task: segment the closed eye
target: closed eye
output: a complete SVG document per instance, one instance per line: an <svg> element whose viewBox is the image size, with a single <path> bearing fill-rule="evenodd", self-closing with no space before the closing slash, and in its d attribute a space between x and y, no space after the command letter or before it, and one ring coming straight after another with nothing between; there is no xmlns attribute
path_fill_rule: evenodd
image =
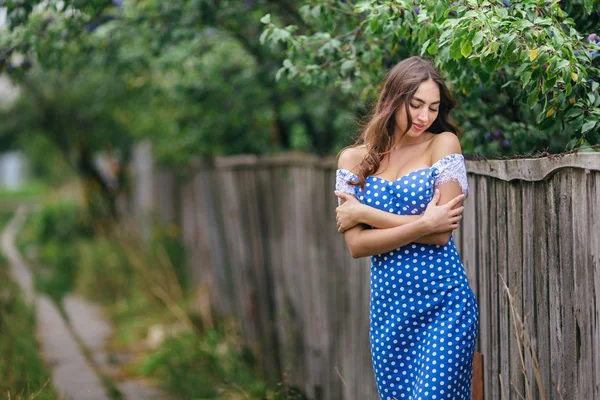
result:
<svg viewBox="0 0 600 400"><path fill-rule="evenodd" d="M416 106L412 104L411 103L411 107L415 109L421 108L419 107L421 106ZM437 109L431 109L431 108L429 109L433 112L437 112L439 110Z"/></svg>

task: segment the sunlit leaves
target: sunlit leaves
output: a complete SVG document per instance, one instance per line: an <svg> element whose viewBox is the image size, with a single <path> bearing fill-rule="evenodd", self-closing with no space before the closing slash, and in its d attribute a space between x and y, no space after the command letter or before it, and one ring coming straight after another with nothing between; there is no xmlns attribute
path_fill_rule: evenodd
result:
<svg viewBox="0 0 600 400"><path fill-rule="evenodd" d="M534 113L531 122L546 130L551 128L555 131L572 130L574 137L584 135L588 142L597 142L600 123L592 125L590 121L600 121L593 109L598 106L585 94L598 90L587 82L600 76L600 71L594 57L600 58L600 49L595 41L584 39L590 32L579 32L573 15L568 15L558 1L549 2L526 0L506 4L489 1L436 1L432 0L383 2L374 0L365 0L353 4L344 2L346 11L336 13L328 0L312 0L311 7L319 7L333 23L327 23L322 17L314 32L293 33L286 39L287 57L298 69L286 76L305 80L306 75L312 76L311 83L317 85L332 82L363 95L363 99L377 94L378 84L388 68L404 57L411 55L431 56L435 64L446 72L453 86L466 96L479 84L492 90L496 87L510 91L516 106L530 108ZM320 52L308 45L326 32L330 38L337 38L341 44L334 53ZM567 126L561 116L573 108L580 108L582 124ZM589 11L598 1L586 1L585 8ZM273 33L278 27L271 24L264 30ZM570 102L573 97L585 98L586 102ZM319 65L317 70L302 66Z"/></svg>

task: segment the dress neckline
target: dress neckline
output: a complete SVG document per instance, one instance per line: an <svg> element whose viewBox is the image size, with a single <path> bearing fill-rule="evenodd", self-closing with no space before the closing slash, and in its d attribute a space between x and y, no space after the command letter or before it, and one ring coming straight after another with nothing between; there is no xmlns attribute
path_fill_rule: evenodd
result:
<svg viewBox="0 0 600 400"><path fill-rule="evenodd" d="M417 169L406 173L399 177L394 180L389 180L372 175L367 176L367 178L371 177L390 183L394 183L399 181L414 173L419 172L425 170L429 170L435 167L439 163L447 158L451 158L457 156L464 159L464 156L460 153L451 153L441 158L437 161L431 166ZM354 173L346 169L340 168L339 171L343 171L353 175L354 177L358 177Z"/></svg>

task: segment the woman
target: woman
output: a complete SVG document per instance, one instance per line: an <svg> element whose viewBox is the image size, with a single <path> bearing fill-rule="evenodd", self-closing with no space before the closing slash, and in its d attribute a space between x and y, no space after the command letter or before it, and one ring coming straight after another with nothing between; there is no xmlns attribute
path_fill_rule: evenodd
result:
<svg viewBox="0 0 600 400"><path fill-rule="evenodd" d="M370 338L372 359L377 386L381 399L389 400L398 399L470 399L472 359L477 332L478 307L451 235L461 219L463 208L460 204L468 190L465 165L457 135L460 130L449 120L449 111L457 105L440 74L431 63L418 57L411 57L397 64L388 74L373 115L356 144L343 150L339 155L335 194L340 198L336 218L339 232L343 233L353 258L371 256Z"/></svg>

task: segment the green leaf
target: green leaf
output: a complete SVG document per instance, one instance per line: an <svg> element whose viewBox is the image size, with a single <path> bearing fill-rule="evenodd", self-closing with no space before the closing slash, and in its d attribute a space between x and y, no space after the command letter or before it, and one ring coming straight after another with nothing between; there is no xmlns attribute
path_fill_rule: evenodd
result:
<svg viewBox="0 0 600 400"><path fill-rule="evenodd" d="M597 81L593 81L592 86L591 85L592 91L594 91L595 92L598 88L600 85Z"/></svg>
<svg viewBox="0 0 600 400"><path fill-rule="evenodd" d="M438 1L435 7L435 14L436 20L442 20L444 13L445 10L444 3L440 1Z"/></svg>
<svg viewBox="0 0 600 400"><path fill-rule="evenodd" d="M575 118L572 123L573 129L576 132L580 130L581 129L584 122L584 115L582 114Z"/></svg>
<svg viewBox="0 0 600 400"><path fill-rule="evenodd" d="M265 14L260 20L261 23L266 24L270 24L271 22L271 18L270 14Z"/></svg>
<svg viewBox="0 0 600 400"><path fill-rule="evenodd" d="M567 121L571 120L578 116L583 114L583 110L579 108L571 108L570 110L565 113L564 118Z"/></svg>
<svg viewBox="0 0 600 400"><path fill-rule="evenodd" d="M527 103L530 108L533 109L534 107L538 102L538 93L536 90L532 90L529 96L528 95Z"/></svg>
<svg viewBox="0 0 600 400"><path fill-rule="evenodd" d="M431 39L429 39L422 45L421 49L420 54L422 57L423 55L427 49L431 41Z"/></svg>
<svg viewBox="0 0 600 400"><path fill-rule="evenodd" d="M472 45L470 40L465 40L462 44L461 48L461 52L462 56L466 58L471 54L472 50Z"/></svg>
<svg viewBox="0 0 600 400"><path fill-rule="evenodd" d="M584 134L589 131L592 130L598 121L594 120L590 120L583 124L581 133Z"/></svg>
<svg viewBox="0 0 600 400"><path fill-rule="evenodd" d="M477 31L472 41L472 45L475 46L477 46L483 40L484 36L483 32L481 31Z"/></svg>
<svg viewBox="0 0 600 400"><path fill-rule="evenodd" d="M349 60L345 60L341 65L341 73L344 75L346 75L348 71L354 68L356 64L355 60L353 59L347 59Z"/></svg>
<svg viewBox="0 0 600 400"><path fill-rule="evenodd" d="M461 44L459 40L455 40L450 47L450 49L449 54L452 59L456 59L460 58L461 54Z"/></svg>
<svg viewBox="0 0 600 400"><path fill-rule="evenodd" d="M573 138L568 142L566 146L566 150L572 150L578 142L579 140L580 139L576 137L574 138Z"/></svg>
<svg viewBox="0 0 600 400"><path fill-rule="evenodd" d="M438 43L435 41L433 41L430 45L427 51L430 55L435 55L438 51Z"/></svg>

